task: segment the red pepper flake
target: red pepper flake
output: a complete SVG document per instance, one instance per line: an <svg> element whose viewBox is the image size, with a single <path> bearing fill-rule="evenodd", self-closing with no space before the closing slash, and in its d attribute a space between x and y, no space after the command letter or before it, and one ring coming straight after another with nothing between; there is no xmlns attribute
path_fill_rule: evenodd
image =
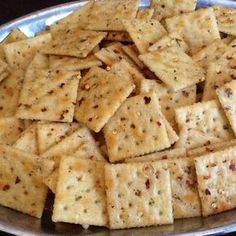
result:
<svg viewBox="0 0 236 236"><path fill-rule="evenodd" d="M205 189L205 194L207 195L211 195L211 193L209 189Z"/></svg>
<svg viewBox="0 0 236 236"><path fill-rule="evenodd" d="M146 189L149 189L150 187L150 180L148 178L145 183L146 187Z"/></svg>
<svg viewBox="0 0 236 236"><path fill-rule="evenodd" d="M79 107L85 99L82 97L78 102Z"/></svg>
<svg viewBox="0 0 236 236"><path fill-rule="evenodd" d="M190 188L194 188L195 185L193 181L191 180L186 180L186 185Z"/></svg>
<svg viewBox="0 0 236 236"><path fill-rule="evenodd" d="M211 176L209 175L207 176L203 176L203 179L207 180L208 178L209 180Z"/></svg>
<svg viewBox="0 0 236 236"><path fill-rule="evenodd" d="M149 104L151 102L151 98L146 96L145 95L144 100L145 104Z"/></svg>
<svg viewBox="0 0 236 236"><path fill-rule="evenodd" d="M161 126L162 125L160 121L157 121L158 126Z"/></svg>
<svg viewBox="0 0 236 236"><path fill-rule="evenodd" d="M4 191L6 191L10 189L10 185L6 184L8 185L4 185L3 190Z"/></svg>
<svg viewBox="0 0 236 236"><path fill-rule="evenodd" d="M163 155L161 158L162 160L166 160L168 158L167 155Z"/></svg>
<svg viewBox="0 0 236 236"><path fill-rule="evenodd" d="M229 166L229 169L233 171L236 171L236 163L232 162L231 162Z"/></svg>
<svg viewBox="0 0 236 236"><path fill-rule="evenodd" d="M21 182L20 178L17 176L15 182L15 184L17 184Z"/></svg>

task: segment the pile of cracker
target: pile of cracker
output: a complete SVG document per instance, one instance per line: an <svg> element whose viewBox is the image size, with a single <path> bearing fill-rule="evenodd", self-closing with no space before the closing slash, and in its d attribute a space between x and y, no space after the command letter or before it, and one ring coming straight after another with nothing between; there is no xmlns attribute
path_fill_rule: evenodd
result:
<svg viewBox="0 0 236 236"><path fill-rule="evenodd" d="M13 30L0 45L0 204L38 218L42 216L49 188L55 195L52 218L53 222L64 222L87 225L105 226L114 229L149 226L173 223L173 219L213 215L236 207L236 30L236 10L218 6L195 10L196 0L153 0L149 8L139 8L139 0L99 0L88 2L71 14L32 38L28 38L18 29Z"/></svg>

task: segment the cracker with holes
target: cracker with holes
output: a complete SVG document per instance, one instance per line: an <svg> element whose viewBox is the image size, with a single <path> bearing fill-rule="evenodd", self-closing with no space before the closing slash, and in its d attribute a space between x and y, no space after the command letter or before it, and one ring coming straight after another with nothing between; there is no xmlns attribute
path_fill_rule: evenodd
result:
<svg viewBox="0 0 236 236"><path fill-rule="evenodd" d="M180 34L176 32L172 32L167 35L164 36L156 42L150 47L149 46L148 51L153 52L151 51L161 50L167 47L180 47L184 52L188 53L189 51L189 47L185 42L182 37L182 36L178 35Z"/></svg>
<svg viewBox="0 0 236 236"><path fill-rule="evenodd" d="M219 104L216 100L211 100L211 101L193 104L194 105L177 108L175 112L176 116L176 121L178 125L179 131L179 139L176 144L176 147L195 148L200 146L224 141L229 140L233 138L233 134L229 124Z"/></svg>
<svg viewBox="0 0 236 236"><path fill-rule="evenodd" d="M148 93L128 98L121 106L114 116L110 120L106 125L104 129L104 134L107 146L110 161L115 162L153 152L162 150L169 147L170 143L167 132L166 127L159 109L158 100L154 93Z"/></svg>
<svg viewBox="0 0 236 236"><path fill-rule="evenodd" d="M39 154L38 149L38 145L37 138L36 134L37 128L36 124L32 124L25 130L20 135L20 136L12 146L18 149L22 150L28 153L35 154Z"/></svg>
<svg viewBox="0 0 236 236"><path fill-rule="evenodd" d="M196 11L192 12L166 19L166 25L169 32L177 31L183 38L190 48L191 53L193 54L199 51L203 47L208 45L217 39L220 39L220 36L215 16L214 12L212 8L206 8L204 9L200 9Z"/></svg>
<svg viewBox="0 0 236 236"><path fill-rule="evenodd" d="M182 158L168 161L168 166L170 171L171 181L172 198L173 206L173 214L175 219L192 217L201 216L201 207L200 200L197 187L197 179L195 170L194 161L192 158Z"/></svg>
<svg viewBox="0 0 236 236"><path fill-rule="evenodd" d="M7 61L10 66L15 69L21 69L25 70L33 59L36 53L50 43L51 39L51 35L48 33L36 37L18 41L16 42L10 43L3 46Z"/></svg>
<svg viewBox="0 0 236 236"><path fill-rule="evenodd" d="M106 207L106 199L104 177L104 163L90 160L85 160L79 159L75 157L64 156L61 161L59 171L59 177L55 196L55 200L52 218L54 222L62 222L75 223L85 225L89 225L106 226L108 222L107 212Z"/></svg>
<svg viewBox="0 0 236 236"><path fill-rule="evenodd" d="M82 79L79 86L78 93L76 108L75 113L75 117L78 121L82 122L88 126L88 127L96 132L99 132L121 105L134 89L134 85L130 77L126 77L121 79L117 76L112 73L97 67L93 67Z"/></svg>
<svg viewBox="0 0 236 236"><path fill-rule="evenodd" d="M236 135L236 109L235 105L236 101L236 81L234 80L230 81L232 82L227 83L223 86L217 89L216 92L219 100L222 106L227 117L234 132Z"/></svg>
<svg viewBox="0 0 236 236"><path fill-rule="evenodd" d="M164 84L160 82L153 80L149 80L145 79L147 80L142 80L141 83L140 93L153 92L157 95L162 112L165 116L166 118L171 124L174 128L176 125L175 118L175 114L174 112L176 108L184 106L191 105L196 102L196 86L194 85L178 91L173 91L170 89Z"/></svg>
<svg viewBox="0 0 236 236"><path fill-rule="evenodd" d="M111 41L126 42L132 42L132 40L129 35L128 32L124 31L111 31L107 32L107 34L105 38L106 41Z"/></svg>
<svg viewBox="0 0 236 236"><path fill-rule="evenodd" d="M148 48L164 35L166 34L166 31L159 21L151 19L150 20L134 19L132 20L124 20L122 21L126 30L129 34L141 54L147 52Z"/></svg>
<svg viewBox="0 0 236 236"><path fill-rule="evenodd" d="M105 180L107 199L107 206L109 218L109 227L112 229L117 229L137 227L142 227L156 225L169 224L173 222L171 196L170 179L169 172L166 165L161 162L155 162L151 163L147 162L148 163L135 163L111 165L105 165Z"/></svg>
<svg viewBox="0 0 236 236"><path fill-rule="evenodd" d="M232 8L228 8L223 6L214 6L213 8L215 13L219 30L221 32L231 35L236 36L236 29L235 31L236 23L236 10Z"/></svg>
<svg viewBox="0 0 236 236"><path fill-rule="evenodd" d="M205 76L204 71L197 63L193 61L191 57L184 52L181 48L177 47L168 47L160 51L156 51L141 55L139 57L150 70L155 73L156 76L166 84L170 88L175 91L181 90L192 85L196 84L205 80Z"/></svg>
<svg viewBox="0 0 236 236"><path fill-rule="evenodd" d="M38 144L39 154L41 154L64 139L71 134L77 129L79 128L79 124L77 123L60 123L50 122L52 123L37 124L37 131L36 129L37 134L37 138Z"/></svg>
<svg viewBox="0 0 236 236"><path fill-rule="evenodd" d="M87 31L81 30L74 30L70 31L67 31L59 37L55 38L47 45L42 50L43 53L48 54L59 55L68 56L72 56L82 58L86 58L91 51L99 44L106 35L106 33L104 32Z"/></svg>
<svg viewBox="0 0 236 236"><path fill-rule="evenodd" d="M64 70L73 71L77 71L81 70L88 69L94 66L101 66L102 64L102 62L93 55L90 55L85 58L68 57L60 56L55 56L51 55L49 58L49 68L52 69L59 69L63 68Z"/></svg>
<svg viewBox="0 0 236 236"><path fill-rule="evenodd" d="M79 72L68 71L60 70L36 69L31 69L31 68L27 70L24 81L19 100L19 104L16 115L22 119L31 119L53 121L68 122L72 122L73 118L77 94L77 90L79 82L80 76Z"/></svg>
<svg viewBox="0 0 236 236"><path fill-rule="evenodd" d="M9 69L7 63L5 63L5 62L1 60L1 57L0 59L0 82L6 78L9 74Z"/></svg>
<svg viewBox="0 0 236 236"><path fill-rule="evenodd" d="M195 10L196 6L196 0L181 0L183 1L175 0L152 0L151 2L151 6L154 10L154 18L160 20L173 16L182 14L187 12L191 12Z"/></svg>
<svg viewBox="0 0 236 236"><path fill-rule="evenodd" d="M137 19L146 20L150 20L152 17L154 13L154 9L152 8L139 8L136 16Z"/></svg>
<svg viewBox="0 0 236 236"><path fill-rule="evenodd" d="M188 150L187 151L187 156L190 157L196 157L210 153L217 152L217 151L221 151L230 147L236 146L236 139L233 139L228 141L216 143L210 144L205 146L192 149Z"/></svg>
<svg viewBox="0 0 236 236"><path fill-rule="evenodd" d="M184 148L175 148L173 149L169 149L159 152L157 152L153 153L138 157L130 159L125 160L125 162L129 163L132 162L153 162L161 160L166 160L166 159L170 160L178 158L182 158L186 156L186 149Z"/></svg>
<svg viewBox="0 0 236 236"><path fill-rule="evenodd" d="M218 152L204 155L195 159L195 164L197 176L198 184L198 189L201 201L202 209L202 215L207 216L215 214L232 209L236 207L236 199L235 195L236 187L236 151L235 147L234 147Z"/></svg>
<svg viewBox="0 0 236 236"><path fill-rule="evenodd" d="M101 1L97 1L94 3L90 13L88 25L87 24L86 28L91 30L106 31L123 31L125 30L123 26L121 21L124 19L134 19L136 16L138 9L139 4L139 0L134 0L128 1L124 0L114 1L107 0L103 0Z"/></svg>

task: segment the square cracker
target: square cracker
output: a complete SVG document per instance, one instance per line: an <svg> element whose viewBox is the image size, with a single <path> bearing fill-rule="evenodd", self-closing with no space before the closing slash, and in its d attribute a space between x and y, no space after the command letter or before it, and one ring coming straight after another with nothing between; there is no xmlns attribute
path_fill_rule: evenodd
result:
<svg viewBox="0 0 236 236"><path fill-rule="evenodd" d="M52 55L50 56L49 57L49 68L52 69L58 69L63 68L64 70L73 71L77 71L81 70L88 69L94 66L101 66L102 64L102 62L93 55L89 55L85 58L68 57L62 56L56 56Z"/></svg>
<svg viewBox="0 0 236 236"><path fill-rule="evenodd" d="M196 158L195 159L195 164L197 176L198 184L198 189L201 201L202 209L202 215L205 216L216 214L224 211L232 209L236 207L236 148L234 147L222 151L213 153Z"/></svg>
<svg viewBox="0 0 236 236"><path fill-rule="evenodd" d="M89 225L106 226L108 222L107 216L106 203L105 185L104 174L104 163L90 160L85 160L74 157L67 156L62 158L60 165L59 172L59 177L55 197L55 201L53 210L53 214L52 218L54 222L64 222L80 224L85 225Z"/></svg>
<svg viewBox="0 0 236 236"><path fill-rule="evenodd" d="M24 129L24 122L21 120L14 117L8 117L6 118L0 118L0 143L4 144L11 145L20 137L20 135Z"/></svg>
<svg viewBox="0 0 236 236"><path fill-rule="evenodd" d="M112 117L103 130L107 146L110 161L115 162L130 158L161 150L168 148L170 144L165 124L163 120L162 114L160 112L158 104L158 100L155 94L149 93L128 98L121 106L114 116Z"/></svg>
<svg viewBox="0 0 236 236"><path fill-rule="evenodd" d="M213 152L221 151L230 147L236 146L236 139L234 139L227 141L223 142L215 143L193 149L187 150L187 156L190 157L196 157L207 154Z"/></svg>
<svg viewBox="0 0 236 236"><path fill-rule="evenodd" d="M210 63L210 64L207 69L207 73L206 78L203 94L202 101L206 101L217 98L216 92L215 90L220 87L224 85L226 83L236 78L236 40L232 41L234 42L231 42L224 54L217 60L214 62Z"/></svg>
<svg viewBox="0 0 236 236"><path fill-rule="evenodd" d="M171 181L171 189L172 193L173 211L174 217L175 219L192 217L201 216L201 206L198 192L197 183L197 179L195 170L194 161L192 158L180 158L182 159L169 160L168 165L170 173Z"/></svg>
<svg viewBox="0 0 236 236"><path fill-rule="evenodd" d="M165 18L173 16L183 14L181 13L191 12L195 10L197 1L195 0L152 0L151 2L151 6L154 10L154 16L152 16L156 19L161 20Z"/></svg>
<svg viewBox="0 0 236 236"><path fill-rule="evenodd" d="M9 71L8 64L1 60L1 57L0 59L0 82L6 78L9 74Z"/></svg>
<svg viewBox="0 0 236 236"><path fill-rule="evenodd" d="M140 53L144 53L147 52L148 48L164 35L166 34L166 31L159 21L151 19L150 20L134 19L132 20L124 20L122 21L126 30L127 31L134 42Z"/></svg>
<svg viewBox="0 0 236 236"><path fill-rule="evenodd" d="M123 26L121 20L126 19L134 19L136 16L138 9L139 4L140 0L128 0L130 1L124 0L115 1L105 0L101 0L94 3L90 13L89 20L87 27L87 29L93 30L110 31L124 31L124 27Z"/></svg>
<svg viewBox="0 0 236 236"><path fill-rule="evenodd" d="M147 79L141 81L140 93L153 92L157 95L162 112L166 118L174 128L176 127L175 114L175 109L179 107L190 105L191 105L196 102L196 85L191 86L179 91L174 91L170 89L164 84L160 82L153 80L147 80Z"/></svg>
<svg viewBox="0 0 236 236"><path fill-rule="evenodd" d="M172 32L167 35L164 36L155 43L150 47L149 46L148 51L153 52L151 51L161 50L167 47L180 47L184 52L188 53L189 51L189 47L185 42L182 37L182 36L178 35L180 34L176 32Z"/></svg>
<svg viewBox="0 0 236 236"><path fill-rule="evenodd" d="M28 161L28 157L21 153L21 158L15 155L14 151L12 151L10 147L7 147L0 145L0 171L1 175L0 186L0 204L7 207L14 209L38 218L41 218L43 211L47 195L47 187L41 183L37 181L30 176L28 171L25 167L24 163Z"/></svg>
<svg viewBox="0 0 236 236"><path fill-rule="evenodd" d="M32 124L25 130L20 135L20 136L12 146L18 149L22 150L28 153L35 154L39 154L38 149L38 144L36 134L37 129L37 125L36 124Z"/></svg>
<svg viewBox="0 0 236 236"><path fill-rule="evenodd" d="M107 206L109 218L109 227L112 229L116 229L138 227L142 227L154 225L168 224L173 223L172 206L171 198L170 177L167 167L163 162L154 162L150 163L137 163L105 165L105 180L107 199Z"/></svg>
<svg viewBox="0 0 236 236"><path fill-rule="evenodd" d="M53 121L68 122L72 122L73 118L77 94L77 90L80 77L79 72L73 72L61 70L35 69L29 68L26 73L24 81L19 100L19 105L17 111L16 116L22 119L29 119L44 120Z"/></svg>
<svg viewBox="0 0 236 236"><path fill-rule="evenodd" d="M236 10L232 8L228 8L223 6L214 6L213 8L215 13L219 30L219 31L227 34L236 36L236 29L235 31L236 23Z"/></svg>
<svg viewBox="0 0 236 236"><path fill-rule="evenodd" d="M132 162L152 162L161 160L165 160L167 159L169 160L178 158L182 158L186 156L186 149L184 148L175 148L173 149L169 149L159 152L157 152L153 153L138 157L130 159L125 160L125 162L129 163Z"/></svg>
<svg viewBox="0 0 236 236"><path fill-rule="evenodd" d="M236 105L235 107L236 101L236 81L234 80L230 81L232 82L227 83L223 86L217 89L216 92L219 100L223 108L225 113L234 132L235 135L236 133Z"/></svg>
<svg viewBox="0 0 236 236"><path fill-rule="evenodd" d="M98 67L93 67L82 79L79 86L78 93L76 108L75 113L75 118L79 121L85 123L88 127L98 133L113 115L124 101L130 94L134 90L134 85L130 77L125 77L120 80L120 77L110 72L108 72Z"/></svg>
<svg viewBox="0 0 236 236"><path fill-rule="evenodd" d="M176 91L183 89L187 87L198 83L205 80L205 75L204 71L197 63L193 61L191 57L184 52L181 48L177 47L168 47L160 51L156 51L141 55L139 57L150 70L155 73L156 76L161 80L169 87L173 90Z"/></svg>
<svg viewBox="0 0 236 236"><path fill-rule="evenodd" d="M217 61L225 52L227 48L227 45L221 39L217 39L207 46L201 49L201 50L192 56L193 60L195 61L201 66L206 69L207 69L210 63L213 62Z"/></svg>
<svg viewBox="0 0 236 236"><path fill-rule="evenodd" d="M220 35L218 29L216 20L214 12L212 8L206 8L204 9L200 9L196 11L192 12L166 19L166 25L169 32L177 31L184 39L187 44L189 45L191 53L193 54L200 50L204 46L208 45L216 39L220 39Z"/></svg>
<svg viewBox="0 0 236 236"><path fill-rule="evenodd" d="M25 70L28 66L38 51L43 48L51 41L51 34L47 33L36 37L23 40L4 45L4 51L6 55L7 61L12 68L16 69L21 69Z"/></svg>
<svg viewBox="0 0 236 236"><path fill-rule="evenodd" d="M78 29L80 30L70 30L63 32L60 36L55 38L47 45L41 50L43 53L48 54L58 55L71 56L82 58L86 58L91 51L99 44L106 35L106 33L104 32L87 31Z"/></svg>
<svg viewBox="0 0 236 236"><path fill-rule="evenodd" d="M77 123L57 123L54 122L50 123L43 123L45 124L38 123L37 126L37 138L38 144L39 154L41 154L64 139L72 133L77 129L79 128L79 124Z"/></svg>
<svg viewBox="0 0 236 236"><path fill-rule="evenodd" d="M146 20L150 20L152 17L154 13L154 9L152 8L139 8L136 16L137 19Z"/></svg>
<svg viewBox="0 0 236 236"><path fill-rule="evenodd" d="M233 138L233 133L223 112L216 100L211 100L211 101L193 104L194 105L177 108L175 112L176 116L176 121L178 125L179 131L179 139L176 144L176 147L195 148L200 146L224 141L229 140Z"/></svg>

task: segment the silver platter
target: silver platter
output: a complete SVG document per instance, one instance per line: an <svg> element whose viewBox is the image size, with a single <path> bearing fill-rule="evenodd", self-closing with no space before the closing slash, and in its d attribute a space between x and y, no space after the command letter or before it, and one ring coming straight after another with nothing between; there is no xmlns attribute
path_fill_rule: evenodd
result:
<svg viewBox="0 0 236 236"><path fill-rule="evenodd" d="M110 230L100 227L91 227L87 230L84 230L80 225L76 225L61 223L53 223L51 220L51 210L46 208L46 209L41 220L25 215L13 210L4 207L0 207L0 231L7 232L16 235L22 235L26 236L31 235L73 235L114 236L131 235L144 236L148 235L152 236L161 235L204 235L223 234L232 232L236 232L236 210L231 211L205 218L195 218L179 220L176 220L173 225L123 230ZM4 39L11 30L15 28L19 28L29 37L34 36L34 34L43 30L58 20L64 17L77 8L85 4L85 0L60 5L35 12L0 26L0 41ZM218 4L236 8L236 1L222 0L198 0L198 7L211 6L209 5ZM149 0L141 0L140 7L145 7L149 6ZM51 198L47 204L50 206Z"/></svg>

